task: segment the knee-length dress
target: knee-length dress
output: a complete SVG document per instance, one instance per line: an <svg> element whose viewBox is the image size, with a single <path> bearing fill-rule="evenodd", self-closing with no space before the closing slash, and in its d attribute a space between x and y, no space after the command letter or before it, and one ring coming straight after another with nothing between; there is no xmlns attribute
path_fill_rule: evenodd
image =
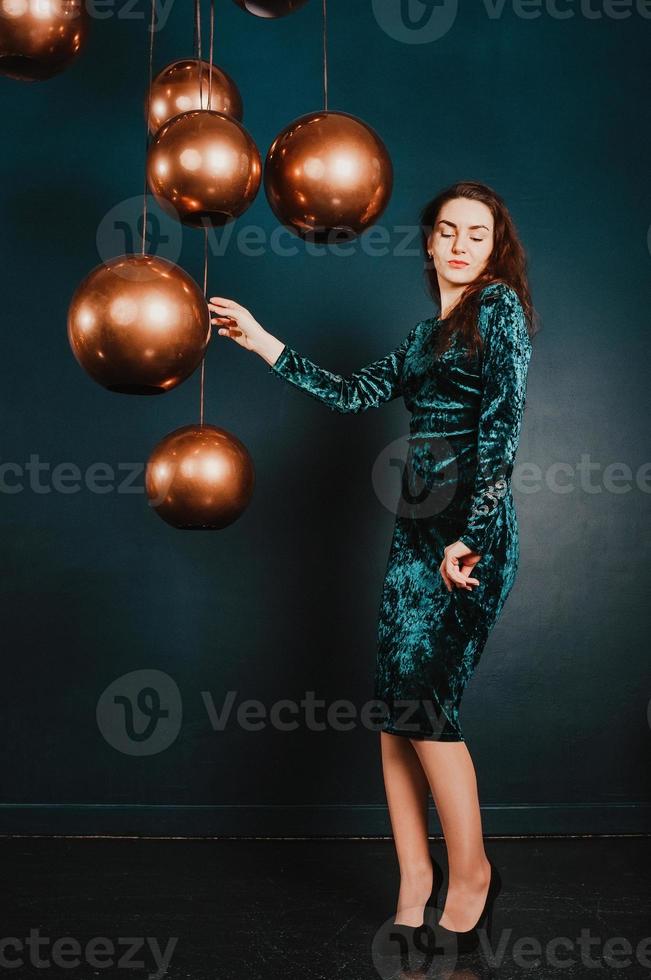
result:
<svg viewBox="0 0 651 980"><path fill-rule="evenodd" d="M515 580L519 559L519 536L511 480L525 405L528 367L532 349L523 309L515 290L501 282L486 286L480 296L477 325L483 342L480 352L472 354L454 338L449 348L439 357L433 353L433 338L443 321L436 316L419 322L395 350L347 377L330 372L287 345L269 370L336 411L357 414L401 396L411 415L407 455L379 606L374 697L380 702L381 730L416 739L465 741L458 716L462 695ZM470 591L454 586L449 592L439 571L446 545L460 540L481 557L472 574L480 583Z"/></svg>

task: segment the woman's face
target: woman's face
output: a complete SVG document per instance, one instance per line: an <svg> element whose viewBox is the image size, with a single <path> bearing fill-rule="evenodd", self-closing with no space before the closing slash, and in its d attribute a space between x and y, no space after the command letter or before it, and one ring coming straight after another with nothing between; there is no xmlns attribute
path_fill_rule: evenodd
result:
<svg viewBox="0 0 651 980"><path fill-rule="evenodd" d="M440 210L437 221L428 241L428 249L431 254L440 284L444 283L453 286L462 286L473 282L486 268L494 243L494 222L492 212L484 203L464 198L458 198L446 202Z"/></svg>

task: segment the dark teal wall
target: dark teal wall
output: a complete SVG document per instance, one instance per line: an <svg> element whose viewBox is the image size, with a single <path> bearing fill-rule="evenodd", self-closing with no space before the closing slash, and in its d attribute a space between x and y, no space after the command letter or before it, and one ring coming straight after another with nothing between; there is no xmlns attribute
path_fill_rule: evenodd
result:
<svg viewBox="0 0 651 980"><path fill-rule="evenodd" d="M243 518L223 532L185 533L169 528L147 506L138 474L134 492L117 492L124 464L142 464L162 435L197 418L198 375L162 398L126 397L103 391L82 372L68 348L65 312L76 285L100 260L95 239L104 216L142 192L146 4L140 0L129 17L117 1L110 17L95 22L88 47L70 71L46 83L29 85L1 78L0 204L3 234L2 461L22 468L22 490L9 492L17 471L6 472L1 495L3 802L11 805L0 812L0 829L177 832L386 832L377 735L359 725L349 732L245 730L234 723L214 733L201 694L259 699L267 707L284 698L352 699L359 708L371 696L377 609L394 516L379 502L371 478L373 463L386 444L407 432L408 415L401 401L361 416L339 416L282 382L259 358L216 336L207 359L207 420L235 432L253 454L258 478L254 498ZM538 19L524 19L509 2L496 17L483 2L463 3L447 33L429 43L405 43L380 26L399 4L330 0L330 107L358 114L381 132L395 163L395 192L381 223L391 236L388 254L374 257L359 241L347 258L285 239L297 254L248 256L235 242L244 227L257 226L268 240L277 225L262 193L237 224L225 253L211 257L210 290L248 305L268 330L331 370L349 372L392 350L418 320L432 314L415 248L404 255L405 235L426 199L455 179L474 178L493 184L509 203L529 252L535 300L544 324L534 348L518 466L539 466L542 479L531 493L514 480L522 553L518 579L464 699L462 719L476 764L488 831L641 830L649 798L648 539L650 237L648 57L651 22L632 2L629 18L615 19L609 3L567 4L576 16L559 20L544 3ZM320 3L278 22L261 22L218 0L216 59L241 85L247 126L263 153L288 121L321 105ZM133 670L160 670L177 684L183 709L180 731L167 748L148 756L131 756L109 745L96 721L97 700L110 683ZM40 483L47 488L58 463L113 466L116 490L39 493L26 469L31 457L46 465ZM177 0L156 40L155 67L192 52L191 4ZM198 279L201 274L202 233L187 229L179 261ZM204 806L200 809L84 810L82 804ZM131 246L114 228L115 241L99 236L111 255ZM611 487L606 467L620 463L631 472ZM589 486L576 469L594 463ZM552 480L571 486L567 493L549 488ZM646 463L646 484L634 480ZM433 15L455 12L450 2Z"/></svg>

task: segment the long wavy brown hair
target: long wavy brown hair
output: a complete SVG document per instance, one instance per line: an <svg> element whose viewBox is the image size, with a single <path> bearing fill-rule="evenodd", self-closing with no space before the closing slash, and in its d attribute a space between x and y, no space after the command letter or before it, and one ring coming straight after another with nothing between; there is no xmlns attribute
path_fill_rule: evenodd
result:
<svg viewBox="0 0 651 980"><path fill-rule="evenodd" d="M455 184L440 193L425 205L420 216L421 240L425 261L425 274L432 297L440 310L441 296L436 270L428 254L428 242L442 208L449 201L460 197L482 202L490 209L494 219L494 245L486 267L481 275L468 285L437 333L435 344L437 355L447 349L453 336L457 334L462 344L473 352L479 352L483 343L477 324L480 291L489 284L502 282L512 287L518 295L523 308L530 338L538 332L538 317L533 307L527 273L527 257L506 204L496 192L486 185L471 180Z"/></svg>

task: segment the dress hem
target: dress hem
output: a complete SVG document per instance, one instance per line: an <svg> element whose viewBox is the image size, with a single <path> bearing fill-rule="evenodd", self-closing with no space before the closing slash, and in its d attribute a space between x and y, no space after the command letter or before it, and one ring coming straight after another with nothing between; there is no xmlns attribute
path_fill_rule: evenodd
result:
<svg viewBox="0 0 651 980"><path fill-rule="evenodd" d="M464 737L451 734L438 734L428 735L418 732L411 732L403 731L387 727L383 727L378 730L392 735L409 738L414 740L427 741L465 742Z"/></svg>

